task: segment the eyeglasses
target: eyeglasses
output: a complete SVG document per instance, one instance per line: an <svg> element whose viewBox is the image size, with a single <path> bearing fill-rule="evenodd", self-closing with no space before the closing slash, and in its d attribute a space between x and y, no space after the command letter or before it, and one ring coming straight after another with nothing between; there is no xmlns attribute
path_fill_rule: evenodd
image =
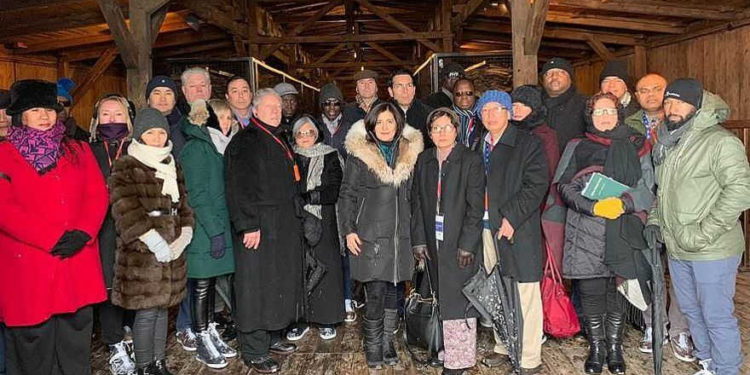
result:
<svg viewBox="0 0 750 375"><path fill-rule="evenodd" d="M338 101L327 101L322 104L325 106L339 106L342 104Z"/></svg>
<svg viewBox="0 0 750 375"><path fill-rule="evenodd" d="M592 115L594 116L613 115L617 115L619 111L615 108L599 108L593 110Z"/></svg>
<svg viewBox="0 0 750 375"><path fill-rule="evenodd" d="M474 95L473 91L465 91L461 92L458 92L454 93L454 96L459 97L470 97Z"/></svg>
<svg viewBox="0 0 750 375"><path fill-rule="evenodd" d="M295 138L315 137L317 137L317 132L313 130L308 130L304 131L300 131L296 133Z"/></svg>
<svg viewBox="0 0 750 375"><path fill-rule="evenodd" d="M430 128L430 132L433 133L437 134L444 133L448 133L455 129L453 125L444 125L440 126L433 126Z"/></svg>
<svg viewBox="0 0 750 375"><path fill-rule="evenodd" d="M491 112L499 112L503 110L507 110L507 109L499 105L491 107L489 107L486 106L480 111L482 115L488 114Z"/></svg>
<svg viewBox="0 0 750 375"><path fill-rule="evenodd" d="M69 107L71 106L71 102L69 101L58 101L58 105L59 104L65 107Z"/></svg>

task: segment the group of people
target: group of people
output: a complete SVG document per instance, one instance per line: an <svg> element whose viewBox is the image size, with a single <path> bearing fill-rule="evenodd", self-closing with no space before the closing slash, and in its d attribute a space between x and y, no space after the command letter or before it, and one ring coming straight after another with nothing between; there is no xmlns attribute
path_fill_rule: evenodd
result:
<svg viewBox="0 0 750 375"><path fill-rule="evenodd" d="M181 90L169 76L155 76L146 86L147 108L138 109L122 94L105 95L96 104L85 140L59 116L70 103L70 84L21 80L0 94L0 319L5 326L3 362L8 374L88 374L95 311L113 374L171 374L166 359L168 308L180 306L176 323L178 343L209 368L222 368L236 355L258 373L277 373L281 366L270 354L290 354L313 327L324 341L335 338L337 325L358 319L354 282L364 290L362 325L363 349L368 367L378 369L400 363L395 336L402 318L404 294L416 268L427 269L438 303L444 338L441 350L431 354L430 365L443 367L443 374L461 374L476 365L477 325L486 323L461 290L473 275L498 268L514 285L521 315L520 374L535 374L541 371L544 312L540 285L547 256L567 280L590 349L583 372L625 374L623 346L626 306L632 304L645 312L646 328L639 350L652 351L652 315L668 316L670 345L677 359L700 363L699 375L736 375L742 363L740 334L733 304L736 273L746 243L738 216L750 206L750 169L743 144L720 124L729 116L728 104L693 79L668 80L654 73L641 78L633 85L623 62L609 62L600 75L601 92L587 98L576 91L572 64L556 57L542 66L540 85L478 92L459 64L445 65L439 91L419 100L411 71L397 70L387 80L388 101L379 97L378 73L366 69L355 73L356 97L348 104L334 82L320 88L318 116L303 113L297 89L287 82L253 92L245 77L229 78L224 99L212 99L211 75L203 68L190 68L181 75ZM645 254L664 247L670 275L670 310L651 312L651 267ZM488 367L508 362L508 338L496 332L494 352L481 361ZM596 177L623 186L615 196L594 196L588 185Z"/></svg>

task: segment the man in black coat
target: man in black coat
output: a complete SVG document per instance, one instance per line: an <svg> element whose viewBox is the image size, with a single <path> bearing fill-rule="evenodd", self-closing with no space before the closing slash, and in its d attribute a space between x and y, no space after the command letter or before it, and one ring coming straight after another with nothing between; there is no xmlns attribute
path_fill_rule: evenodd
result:
<svg viewBox="0 0 750 375"><path fill-rule="evenodd" d="M561 154L563 152L568 142L572 139L583 135L585 129L584 116L587 97L578 93L573 82L574 72L573 67L568 60L561 58L553 58L544 64L540 73L544 89L543 100L548 112L547 125L556 131Z"/></svg>
<svg viewBox="0 0 750 375"><path fill-rule="evenodd" d="M248 366L261 373L272 373L280 370L279 364L268 353L288 354L296 351L296 345L280 342L280 331L302 316L303 300L303 257L298 184L301 178L291 147L284 138L280 127L282 112L282 99L273 89L261 89L255 95L253 102L253 117L248 125L233 138L226 151L227 201L233 226L238 235L234 248L236 268L234 280L236 299L235 317L242 356Z"/></svg>
<svg viewBox="0 0 750 375"><path fill-rule="evenodd" d="M411 72L404 69L399 69L394 72L388 82L388 90L393 102L406 118L406 123L422 132L425 148L432 147L433 143L429 136L427 125L427 117L432 110L432 108L423 103L421 100L415 98L416 89Z"/></svg>
<svg viewBox="0 0 750 375"><path fill-rule="evenodd" d="M352 124L360 120L364 119L365 115L376 105L382 101L378 97L378 91L377 80L379 76L377 72L370 70L362 70L352 75L356 85L356 96L354 101L343 107L343 121Z"/></svg>
<svg viewBox="0 0 750 375"><path fill-rule="evenodd" d="M463 67L456 63L447 63L441 72L441 87L435 92L427 96L424 101L429 107L436 108L445 107L450 108L453 104L454 100L453 95L453 87L458 80L464 78L465 71Z"/></svg>
<svg viewBox="0 0 750 375"><path fill-rule="evenodd" d="M487 192L488 204L483 238L485 246L484 252L486 269L491 269L498 261L502 266L502 274L514 280L519 292L522 316L521 374L536 374L541 368L541 346L543 317L540 284L542 275L543 259L540 207L548 188L548 168L541 141L534 135L515 126L509 126L509 120L512 116L512 104L510 96L502 91L491 90L484 93L477 103L477 110L487 131L481 149L487 180ZM486 366L497 366L507 361L507 350L496 335L496 344L493 355L484 359Z"/></svg>
<svg viewBox="0 0 750 375"><path fill-rule="evenodd" d="M335 83L329 83L321 87L319 98L321 109L321 113L318 119L319 124L323 137L323 142L328 145L335 148L345 160L347 156L344 142L352 123L345 120L342 112L343 96L340 90Z"/></svg>

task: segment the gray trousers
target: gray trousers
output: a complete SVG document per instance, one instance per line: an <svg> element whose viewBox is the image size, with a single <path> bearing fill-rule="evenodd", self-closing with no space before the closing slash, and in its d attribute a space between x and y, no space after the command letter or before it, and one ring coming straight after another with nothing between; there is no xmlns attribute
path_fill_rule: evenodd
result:
<svg viewBox="0 0 750 375"><path fill-rule="evenodd" d="M165 359L167 335L168 309L164 308L152 308L136 311L135 320L133 328L133 342L137 368L141 369L146 367L150 363L158 360Z"/></svg>
<svg viewBox="0 0 750 375"><path fill-rule="evenodd" d="M669 268L680 309L686 317L695 347L695 355L699 360L712 359L709 369L720 375L739 375L743 360L741 350L741 338L737 319L734 313L734 298L737 274L741 256L737 255L727 258L710 261L683 261L669 258Z"/></svg>

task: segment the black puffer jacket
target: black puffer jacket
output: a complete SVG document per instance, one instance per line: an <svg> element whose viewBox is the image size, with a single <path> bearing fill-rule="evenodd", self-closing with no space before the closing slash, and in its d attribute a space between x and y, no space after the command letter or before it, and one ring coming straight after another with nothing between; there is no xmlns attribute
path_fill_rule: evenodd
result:
<svg viewBox="0 0 750 375"><path fill-rule="evenodd" d="M338 204L339 234L343 237L351 233L357 233L362 242L361 248L362 252L359 256L350 256L351 272L352 279L362 282L377 281L399 282L411 279L414 262L411 249L410 220L411 216L410 197L414 168L419 154L423 149L422 133L407 125L403 130L394 154L394 162L392 167L388 165L375 144L367 139L364 121L359 121L352 126L347 136L345 145L349 154L347 161Z"/></svg>

